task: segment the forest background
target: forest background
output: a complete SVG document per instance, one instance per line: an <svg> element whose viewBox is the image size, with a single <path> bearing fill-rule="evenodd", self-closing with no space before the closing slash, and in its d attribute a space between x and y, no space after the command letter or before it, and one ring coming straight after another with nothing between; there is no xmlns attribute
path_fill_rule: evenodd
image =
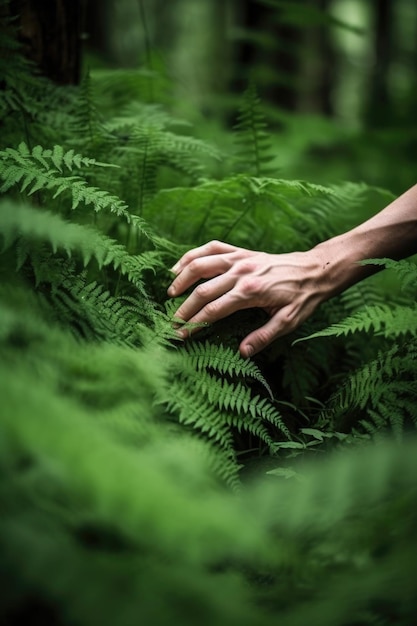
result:
<svg viewBox="0 0 417 626"><path fill-rule="evenodd" d="M185 250L214 238L275 253L305 249L366 219L415 183L417 76L417 3L411 0L75 0L0 0L0 240L0 379L1 383L0 442L0 624L130 625L140 620L150 624L285 624L412 626L416 612L416 526L417 318L415 257L405 261L369 260L384 270L326 303L304 325L251 360L238 356L240 338L266 318L261 310L244 311L200 331L190 340L179 342L173 328L173 314L181 299L167 299L171 266Z"/></svg>
<svg viewBox="0 0 417 626"><path fill-rule="evenodd" d="M235 122L239 101L250 80L255 82L265 110L270 128L279 144L274 147L277 168L290 177L330 181L351 180L380 185L399 193L413 184L416 176L411 157L415 153L416 59L417 23L415 3L411 0L325 0L274 2L203 0L196 2L184 0L167 3L154 1L143 3L125 0L120 2L87 3L88 47L96 59L114 66L135 67L138 62L161 65L173 80L172 106L191 121L203 121L202 131L210 137L216 124L232 126ZM148 57L150 45L156 58ZM399 162L399 168L392 168L392 162ZM146 20L146 37L143 28L144 16Z"/></svg>

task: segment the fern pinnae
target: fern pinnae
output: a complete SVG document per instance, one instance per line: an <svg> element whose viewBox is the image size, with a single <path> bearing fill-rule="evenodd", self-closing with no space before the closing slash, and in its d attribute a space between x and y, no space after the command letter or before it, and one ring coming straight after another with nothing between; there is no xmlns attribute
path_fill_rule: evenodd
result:
<svg viewBox="0 0 417 626"><path fill-rule="evenodd" d="M200 371L194 381L196 392L207 396L211 405L218 405L220 409L230 410L236 413L243 418L242 422L236 419L233 423L241 432L242 428L251 432L251 425L250 418L264 422L269 422L288 438L291 438L290 433L283 420L281 415L268 398L262 398L258 395L253 395L251 389L242 382L229 382L225 379L219 379L207 372ZM268 443L271 444L272 440L268 438Z"/></svg>
<svg viewBox="0 0 417 626"><path fill-rule="evenodd" d="M401 286L404 291L415 288L417 285L417 264L411 260L403 259L398 261L388 258L380 258L378 259L368 259L361 262L362 265L373 265L382 267L394 271L399 277L401 282Z"/></svg>
<svg viewBox="0 0 417 626"><path fill-rule="evenodd" d="M267 175L272 169L268 166L272 160L270 139L265 129L267 126L264 115L261 109L261 102L255 86L252 82L243 95L243 97L235 127L236 134L235 139L237 146L237 164L244 170L255 176Z"/></svg>
<svg viewBox="0 0 417 626"><path fill-rule="evenodd" d="M65 298L65 310L61 313L66 315L69 323L76 329L83 322L83 334L95 339L99 338L108 341L112 341L116 344L133 346L140 344L137 324L146 317L147 307L143 305L143 300L131 298L127 300L122 297L114 297L100 284L95 281L88 283L83 279L63 281L63 287L56 287L52 289L51 297L55 303L56 312L63 308L57 304Z"/></svg>
<svg viewBox="0 0 417 626"><path fill-rule="evenodd" d="M204 343L190 342L184 350L184 361L199 371L210 369L231 376L241 376L251 378L261 383L268 392L272 400L273 397L272 390L256 364L249 359L243 359L238 352L236 352L230 348L214 344L206 340Z"/></svg>
<svg viewBox="0 0 417 626"><path fill-rule="evenodd" d="M16 149L10 148L0 151L0 176L4 181L0 191L5 192L15 185L20 184L20 191L32 195L36 192L42 190L54 191L52 198L56 198L64 192L69 192L72 196L72 209L76 209L81 202L87 205L93 205L95 212L107 209L119 216L124 217L129 223L130 214L125 203L120 199L103 190L88 185L86 181L78 176L62 176L65 167L69 169L74 165L108 167L114 167L110 164L106 164L75 154L71 151L65 152L62 146L55 146L53 150L43 149L36 145L34 155L23 141Z"/></svg>
<svg viewBox="0 0 417 626"><path fill-rule="evenodd" d="M415 359L415 351L412 345L405 348L401 346L396 345L385 351L380 351L377 357L360 368L348 377L345 383L330 399L328 405L322 414L322 419L333 424L337 431L340 427L338 421L346 421L355 408L368 412L375 411L375 407L379 407L379 413L384 412L380 407L386 407L385 413L387 416L387 407L400 417L396 417L396 424L404 423L406 413L400 408L405 401L408 406L414 406L414 400L410 403L410 398L414 399L417 393L417 387L415 382L417 374L417 365ZM412 421L417 422L417 412L414 408L410 416Z"/></svg>
<svg viewBox="0 0 417 626"><path fill-rule="evenodd" d="M172 412L178 412L178 416L179 422L185 425L190 425L204 433L209 435L210 439L218 443L231 454L233 449L233 439L226 417L219 411L213 411L213 406L201 404L195 394L189 392L181 385L174 383L172 386L173 393L171 398L166 403L166 407Z"/></svg>
<svg viewBox="0 0 417 626"><path fill-rule="evenodd" d="M89 70L87 70L81 79L79 87L77 100L71 120L71 132L74 142L74 135L76 143L85 143L86 139L89 144L93 145L100 136L104 135L104 129L100 119L94 99L93 90L93 83Z"/></svg>
<svg viewBox="0 0 417 626"><path fill-rule="evenodd" d="M408 333L415 336L417 333L417 306L402 305L390 306L382 304L369 305L364 307L352 315L322 330L298 339L294 341L294 345L302 341L323 337L335 336L338 337L361 331L381 335L385 337L397 337Z"/></svg>
<svg viewBox="0 0 417 626"><path fill-rule="evenodd" d="M10 247L21 237L36 241L49 243L53 251L63 249L70 258L74 252L80 253L85 267L92 258L96 259L99 268L110 265L117 269L131 281L139 290L143 292L143 271L147 269L155 269L163 264L158 253L133 256L129 254L123 245L116 242L92 227L64 221L59 215L54 214L8 200L3 200L0 204L0 233L3 240L3 249Z"/></svg>

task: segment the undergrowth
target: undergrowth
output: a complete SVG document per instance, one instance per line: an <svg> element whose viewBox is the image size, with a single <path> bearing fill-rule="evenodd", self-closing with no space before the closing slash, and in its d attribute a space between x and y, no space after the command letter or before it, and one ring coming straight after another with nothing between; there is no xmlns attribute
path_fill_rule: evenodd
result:
<svg viewBox="0 0 417 626"><path fill-rule="evenodd" d="M0 460L2 624L33 623L35 614L47 624L131 624L139 619L150 624L274 624L411 624L415 613L416 440L411 433L416 424L416 267L412 261L372 260L390 268L323 305L301 329L277 342L254 360L240 358L237 348L242 337L263 320L261 311L244 311L203 330L191 340L179 342L171 321L179 301L167 301L170 267L184 250L213 238L277 253L309 248L388 204L390 193L354 182L328 186L273 177L266 127L254 86L244 96L237 123L238 153L228 154L195 137L184 121L175 119L165 105L140 100L143 72L115 72L110 85L119 96L117 104L94 97L101 90L108 93L109 72L91 72L78 88L58 88L39 76L22 55L14 37L13 21L3 20L0 44L8 60L1 64L0 203L0 363L2 392ZM227 175L214 178L221 163Z"/></svg>

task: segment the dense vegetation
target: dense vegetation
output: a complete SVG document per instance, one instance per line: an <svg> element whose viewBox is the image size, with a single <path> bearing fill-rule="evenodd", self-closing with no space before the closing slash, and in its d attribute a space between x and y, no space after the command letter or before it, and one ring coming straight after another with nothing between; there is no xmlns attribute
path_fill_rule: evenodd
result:
<svg viewBox="0 0 417 626"><path fill-rule="evenodd" d="M323 305L305 325L252 360L242 360L237 350L240 338L263 319L260 310L244 311L200 331L192 340L178 341L171 320L180 300L167 300L171 266L185 249L215 238L243 246L277 252L304 249L350 227L387 204L394 194L363 183L320 184L278 177L272 163L272 143L254 84L242 96L234 130L224 132L222 148L210 144L166 106L166 80L153 71L96 70L86 73L79 87L59 87L40 75L22 53L16 41L14 22L5 18L1 32L0 236L1 240L0 326L1 376L0 499L1 593L0 624L101 624L231 624L412 625L416 611L416 470L417 271L414 261L372 260L388 268Z"/></svg>

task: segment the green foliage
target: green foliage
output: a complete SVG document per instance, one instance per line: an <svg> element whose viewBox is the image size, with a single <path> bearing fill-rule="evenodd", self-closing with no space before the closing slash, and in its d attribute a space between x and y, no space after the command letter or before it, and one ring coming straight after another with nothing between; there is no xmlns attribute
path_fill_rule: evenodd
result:
<svg viewBox="0 0 417 626"><path fill-rule="evenodd" d="M20 192L27 191L29 196L42 189L54 190L53 199L66 191L70 191L72 196L71 209L76 209L81 201L87 205L92 204L96 212L107 209L119 216L128 216L126 204L121 200L98 188L88 186L85 180L75 176L59 176L67 169L72 172L74 165L78 168L94 165L107 166L111 167L111 165L103 164L77 154L72 150L65 152L62 146L56 145L53 150L45 149L38 145L30 151L26 144L22 142L17 149L7 148L0 152L0 175L4 182L0 190L2 192L8 191L12 186L21 184Z"/></svg>
<svg viewBox="0 0 417 626"><path fill-rule="evenodd" d="M212 344L208 342L190 344L181 351L183 358L178 363L181 369L176 368L174 381L170 383L170 392L166 403L169 410L178 413L181 423L205 434L219 446L226 458L235 460L234 464L226 464L221 474L232 486L237 487L236 443L232 434L247 433L255 438L253 445L259 442L268 448L274 454L277 437L291 439L291 434L280 413L274 405L271 389L258 367L248 359L244 361L236 351L221 345ZM250 383L251 379L261 384L260 394ZM272 432L268 425L273 427ZM269 396L265 396L265 390Z"/></svg>
<svg viewBox="0 0 417 626"><path fill-rule="evenodd" d="M12 626L37 620L53 625L157 624L295 625L310 623L329 626L383 623L387 615L398 626L410 626L415 615L416 440L407 434L416 420L415 264L380 260L400 277L404 290L394 289L385 272L322 306L305 326L252 360L241 358L236 348L242 337L261 321L262 312L244 311L200 331L200 336L180 343L172 323L177 302L167 304L168 268L185 248L213 238L276 252L304 249L350 226L387 203L390 193L361 184L322 185L265 176L268 150L256 93L245 95L238 132L244 146L237 174L211 177L209 161L220 158L220 151L195 137L165 106L140 100L143 73L116 73L114 97L109 95L108 74L90 73L79 88L63 90L33 74L16 45L7 19L0 38L9 60L2 64L1 106L8 121L0 152L1 199L0 204L0 371L2 401L0 427L0 580L2 587L0 622Z"/></svg>
<svg viewBox="0 0 417 626"><path fill-rule="evenodd" d="M254 84L250 84L243 96L237 122L235 126L236 133L237 155L236 157L238 169L254 176L266 176L272 172L272 168L267 165L272 161L271 146L271 142L265 129L267 126L264 115L261 109L261 102L256 90Z"/></svg>
<svg viewBox="0 0 417 626"><path fill-rule="evenodd" d="M349 375L344 383L331 397L322 414L322 421L337 429L359 425L372 434L391 428L397 438L401 438L405 428L413 424L417 426L416 396L417 392L416 377L417 332L416 315L417 310L415 300L404 304L364 306L341 322L332 325L303 339L314 339L319 337L346 336L352 333L366 332L384 338L384 349L379 351L377 356ZM366 263L387 266L402 279L404 291L408 290L417 283L417 266L409 261L394 261L386 259L372 259ZM355 415L357 408L365 414Z"/></svg>

